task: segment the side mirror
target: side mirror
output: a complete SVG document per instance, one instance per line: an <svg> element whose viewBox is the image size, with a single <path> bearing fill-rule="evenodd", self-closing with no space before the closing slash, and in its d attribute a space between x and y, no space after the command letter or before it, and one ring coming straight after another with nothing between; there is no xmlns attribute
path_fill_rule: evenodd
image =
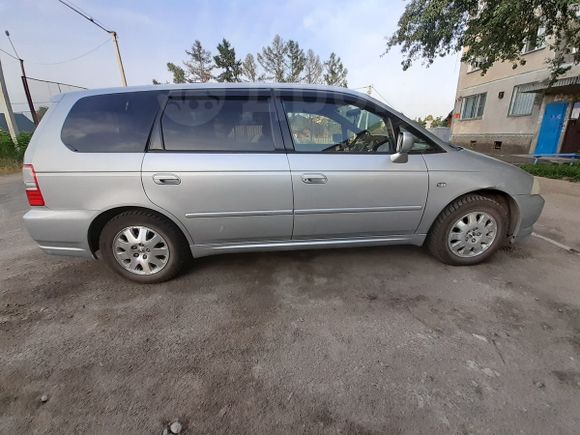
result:
<svg viewBox="0 0 580 435"><path fill-rule="evenodd" d="M395 154L391 155L391 161L395 163L406 163L408 160L408 154L412 148L415 141L415 137L411 133L407 132L401 132L398 137L396 150Z"/></svg>

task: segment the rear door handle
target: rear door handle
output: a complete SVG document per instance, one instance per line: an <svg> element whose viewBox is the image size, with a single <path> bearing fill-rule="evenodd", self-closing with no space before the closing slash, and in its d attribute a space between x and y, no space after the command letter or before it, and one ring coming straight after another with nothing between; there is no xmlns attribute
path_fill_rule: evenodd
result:
<svg viewBox="0 0 580 435"><path fill-rule="evenodd" d="M163 173L153 174L153 180L156 184L161 185L178 185L181 183L181 179L177 176L178 175L172 174Z"/></svg>
<svg viewBox="0 0 580 435"><path fill-rule="evenodd" d="M326 184L328 180L327 181L327 177L323 174L318 173L314 174L303 174L301 177L303 183L308 184Z"/></svg>

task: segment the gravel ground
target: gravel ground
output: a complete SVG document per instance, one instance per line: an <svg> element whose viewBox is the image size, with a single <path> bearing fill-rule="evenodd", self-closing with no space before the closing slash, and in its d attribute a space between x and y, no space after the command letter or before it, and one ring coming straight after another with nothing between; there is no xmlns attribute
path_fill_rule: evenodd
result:
<svg viewBox="0 0 580 435"><path fill-rule="evenodd" d="M184 433L322 433L494 433L578 433L580 415L580 257L537 238L497 254L490 262L476 267L454 268L437 263L422 248L400 247L215 256L196 261L186 274L166 284L142 287L120 279L98 262L43 255L22 228L21 216L26 208L19 175L0 176L0 269L0 434L49 433L160 434L170 422L180 420ZM571 245L578 241L580 190L556 183L548 188L546 211L537 230Z"/></svg>

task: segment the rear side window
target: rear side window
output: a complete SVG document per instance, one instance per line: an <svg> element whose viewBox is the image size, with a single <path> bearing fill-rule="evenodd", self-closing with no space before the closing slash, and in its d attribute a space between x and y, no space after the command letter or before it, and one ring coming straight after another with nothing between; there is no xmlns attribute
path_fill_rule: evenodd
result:
<svg viewBox="0 0 580 435"><path fill-rule="evenodd" d="M273 110L270 98L266 97L222 96L181 96L168 99L161 121L164 146L166 151L213 152L274 152L273 128L271 115Z"/></svg>
<svg viewBox="0 0 580 435"><path fill-rule="evenodd" d="M71 109L64 123L61 134L61 138L64 144L73 151L91 153L126 152L144 152L153 123L164 95L159 92L133 92L92 96L83 98L76 102Z"/></svg>

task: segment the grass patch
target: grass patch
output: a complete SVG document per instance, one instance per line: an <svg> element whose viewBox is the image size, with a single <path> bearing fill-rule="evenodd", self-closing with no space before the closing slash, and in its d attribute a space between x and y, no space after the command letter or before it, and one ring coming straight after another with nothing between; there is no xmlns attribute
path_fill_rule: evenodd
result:
<svg viewBox="0 0 580 435"><path fill-rule="evenodd" d="M21 170L23 157L31 137L31 133L22 133L18 135L16 143L13 141L8 133L0 130L0 174L4 174L16 172Z"/></svg>
<svg viewBox="0 0 580 435"><path fill-rule="evenodd" d="M12 158L4 157L0 157L0 175L18 172L22 169L22 161Z"/></svg>
<svg viewBox="0 0 580 435"><path fill-rule="evenodd" d="M554 179L562 179L576 182L580 182L580 164L576 163L572 164L538 163L540 164L524 164L520 165L520 168L533 175Z"/></svg>

